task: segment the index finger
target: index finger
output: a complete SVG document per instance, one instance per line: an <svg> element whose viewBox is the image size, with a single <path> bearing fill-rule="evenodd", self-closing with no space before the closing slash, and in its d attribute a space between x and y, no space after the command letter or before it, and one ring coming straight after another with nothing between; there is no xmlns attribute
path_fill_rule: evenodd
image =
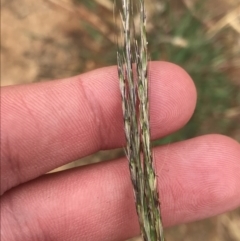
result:
<svg viewBox="0 0 240 241"><path fill-rule="evenodd" d="M102 149L116 148L124 145L124 136L119 86L116 67L108 67L75 77L63 80L20 86L7 87L2 89L2 127L1 140L2 148L1 152L2 170L1 192L21 183L41 175L59 166ZM168 134L180 128L189 120L195 107L196 97L195 87L189 76L179 67L170 63L158 62L151 62L150 69L151 82L150 87L150 109L152 133L154 139Z"/></svg>

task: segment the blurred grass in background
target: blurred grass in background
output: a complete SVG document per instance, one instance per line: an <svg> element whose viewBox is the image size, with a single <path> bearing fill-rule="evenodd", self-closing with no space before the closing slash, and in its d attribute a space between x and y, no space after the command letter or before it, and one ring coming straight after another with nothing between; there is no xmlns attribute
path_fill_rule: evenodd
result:
<svg viewBox="0 0 240 241"><path fill-rule="evenodd" d="M161 140L155 141L156 145L173 142L208 133L219 133L228 135L240 141L240 0L214 0L210 1L190 0L146 0L148 12L148 30L149 50L152 60L163 60L173 62L183 67L190 75L196 84L198 93L198 101L196 110L190 121L183 129ZM2 10L2 26L1 57L2 68L1 75L2 85L26 83L67 77L100 67L116 64L116 28L113 18L113 5L111 0L41 0L37 1L21 0L21 4L16 0L3 0L1 4ZM169 229L166 233L168 241L175 240L217 240L226 240L233 241L240 240L240 209L230 213L206 220ZM86 159L85 164L90 159L96 161L115 158L120 151L99 153ZM60 169L76 166L80 164L76 162Z"/></svg>

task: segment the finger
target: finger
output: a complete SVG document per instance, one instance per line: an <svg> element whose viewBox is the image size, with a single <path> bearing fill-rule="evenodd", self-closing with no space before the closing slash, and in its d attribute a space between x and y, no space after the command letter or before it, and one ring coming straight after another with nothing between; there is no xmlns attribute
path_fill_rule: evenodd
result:
<svg viewBox="0 0 240 241"><path fill-rule="evenodd" d="M2 150L1 155L3 175L2 180L2 191L8 189L13 186L36 177L64 164L102 149L116 148L124 145L124 136L120 94L116 67L110 67L101 69L76 77L64 80L21 86L2 88L2 133L1 138ZM158 62L152 62L150 66L151 72L150 94L152 138L157 138L168 134L182 127L192 115L196 100L196 94L194 85L189 76L179 67L170 63Z"/></svg>
<svg viewBox="0 0 240 241"><path fill-rule="evenodd" d="M139 234L139 230L128 169L128 165L125 159L98 164L57 174L53 174L23 185L8 192L2 198L2 228L5 240L27 240L57 240L112 241L125 240ZM229 138L217 135L208 135L162 147L155 148L156 163L160 193L163 222L165 226L174 225L204 218L218 214L237 207L240 203L240 145Z"/></svg>

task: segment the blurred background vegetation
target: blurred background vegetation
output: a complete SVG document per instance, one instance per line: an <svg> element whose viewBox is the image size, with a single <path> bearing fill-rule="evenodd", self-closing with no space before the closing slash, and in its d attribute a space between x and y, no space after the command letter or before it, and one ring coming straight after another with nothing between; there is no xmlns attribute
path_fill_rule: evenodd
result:
<svg viewBox="0 0 240 241"><path fill-rule="evenodd" d="M197 87L198 95L198 103L195 113L190 121L183 129L161 140L155 141L156 145L173 142L208 133L219 133L229 135L240 142L240 0L214 0L210 1L190 0L146 0L148 17L148 30L149 50L152 60L161 60L173 62L183 67L193 79ZM113 20L113 4L111 0L41 0L37 1L23 0L1 0L1 29L3 38L1 40L1 85L21 84L67 77L104 66L116 64L116 46L115 42L116 26ZM226 240L233 241L240 240L240 209L210 219L190 224L182 225L166 230L167 241L176 240ZM110 152L101 152L85 159L86 164L90 159L96 161L114 158L122 152L118 150ZM78 166L79 162L75 162L57 170Z"/></svg>

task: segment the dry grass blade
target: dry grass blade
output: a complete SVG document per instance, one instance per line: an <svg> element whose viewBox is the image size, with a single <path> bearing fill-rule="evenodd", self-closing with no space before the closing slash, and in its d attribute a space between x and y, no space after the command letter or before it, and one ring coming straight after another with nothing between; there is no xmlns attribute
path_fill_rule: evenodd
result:
<svg viewBox="0 0 240 241"><path fill-rule="evenodd" d="M216 35L219 31L227 26L231 26L236 32L240 33L240 24L239 26L240 19L240 6L235 9L227 14L221 19L213 26L208 30L208 34L212 37Z"/></svg>
<svg viewBox="0 0 240 241"><path fill-rule="evenodd" d="M137 212L139 220L142 236L145 241L164 241L160 211L156 175L154 170L150 139L149 109L148 92L148 58L146 32L146 17L144 4L144 0L139 0L138 6L134 6L132 0L122 0L122 8L121 17L123 32L123 47L118 47L117 59L118 63L118 72L120 84L126 141L127 143L126 152L129 162L129 166L134 192ZM140 40L136 40L133 18L134 8L139 11L140 23ZM133 73L133 62L136 62L136 79Z"/></svg>

